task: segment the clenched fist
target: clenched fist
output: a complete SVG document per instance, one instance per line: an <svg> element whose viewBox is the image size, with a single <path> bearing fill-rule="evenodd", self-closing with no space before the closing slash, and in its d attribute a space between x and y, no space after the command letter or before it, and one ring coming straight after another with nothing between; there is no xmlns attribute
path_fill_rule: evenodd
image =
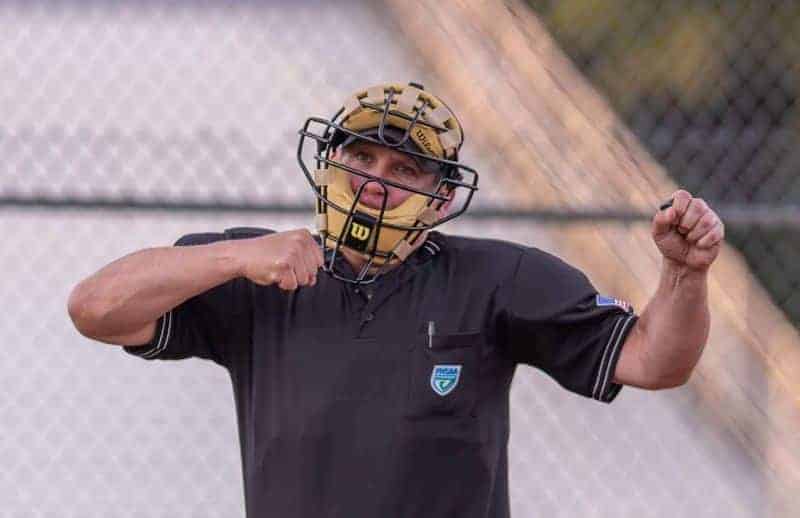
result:
<svg viewBox="0 0 800 518"><path fill-rule="evenodd" d="M696 270L707 270L717 257L724 237L724 224L715 212L701 198L694 198L686 191L680 190L674 193L672 206L658 212L653 219L652 230L653 239L662 255L676 264Z"/></svg>
<svg viewBox="0 0 800 518"><path fill-rule="evenodd" d="M323 264L324 259L319 246L308 230L299 229L276 233L256 238L240 240L235 242L237 258L239 258L241 275L260 285L277 284L282 290L294 290L301 286L312 286L316 284L317 272Z"/></svg>

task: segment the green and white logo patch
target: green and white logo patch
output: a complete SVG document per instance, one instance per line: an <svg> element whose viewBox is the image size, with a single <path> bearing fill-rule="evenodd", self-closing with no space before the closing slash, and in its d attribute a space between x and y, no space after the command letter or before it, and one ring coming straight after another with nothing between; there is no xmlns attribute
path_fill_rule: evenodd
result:
<svg viewBox="0 0 800 518"><path fill-rule="evenodd" d="M462 367L459 363L454 365L435 365L433 368L430 381L431 386L435 393L441 396L445 396L453 391L456 387L458 383Z"/></svg>

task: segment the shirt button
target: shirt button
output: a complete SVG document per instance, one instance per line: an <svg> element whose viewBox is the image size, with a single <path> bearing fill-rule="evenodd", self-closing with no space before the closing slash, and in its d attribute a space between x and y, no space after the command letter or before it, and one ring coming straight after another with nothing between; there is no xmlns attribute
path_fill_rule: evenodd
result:
<svg viewBox="0 0 800 518"><path fill-rule="evenodd" d="M359 294L360 294L361 290L359 288L355 288L354 291L354 293Z"/></svg>
<svg viewBox="0 0 800 518"><path fill-rule="evenodd" d="M374 313L367 313L369 314L365 315L364 320L365 322L369 322L373 320L374 318Z"/></svg>

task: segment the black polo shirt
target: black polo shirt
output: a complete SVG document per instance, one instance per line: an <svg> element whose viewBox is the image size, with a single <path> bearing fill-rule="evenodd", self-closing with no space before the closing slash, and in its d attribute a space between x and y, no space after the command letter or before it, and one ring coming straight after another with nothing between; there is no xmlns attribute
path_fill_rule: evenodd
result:
<svg viewBox="0 0 800 518"><path fill-rule="evenodd" d="M432 232L427 243L403 264L380 279L372 289L358 288L320 273L316 286L285 292L273 286L260 286L240 277L186 301L159 319L156 336L149 345L125 347L125 351L147 359L206 358L228 369L234 387L248 518L427 517L508 518L507 445L509 434L509 390L517 363L538 367L570 391L609 403L622 387L611 382L622 344L637 318L625 303L599 296L585 276L557 258L540 250L500 241L459 237ZM234 229L221 233L184 235L176 245L199 245L227 238L248 238L260 233L252 229Z"/></svg>

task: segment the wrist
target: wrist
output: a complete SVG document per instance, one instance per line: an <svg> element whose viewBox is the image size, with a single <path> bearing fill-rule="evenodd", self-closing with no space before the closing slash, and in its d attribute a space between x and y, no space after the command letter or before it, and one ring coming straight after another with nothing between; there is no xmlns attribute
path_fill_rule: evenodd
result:
<svg viewBox="0 0 800 518"><path fill-rule="evenodd" d="M244 276L244 264L241 258L241 254L237 252L237 241L219 241L211 244L212 250L212 256L214 261L223 273L226 278L231 279Z"/></svg>
<svg viewBox="0 0 800 518"><path fill-rule="evenodd" d="M681 263L665 257L662 263L662 279L667 281L669 285L676 287L680 285L702 283L706 283L709 267L699 268L693 268Z"/></svg>

